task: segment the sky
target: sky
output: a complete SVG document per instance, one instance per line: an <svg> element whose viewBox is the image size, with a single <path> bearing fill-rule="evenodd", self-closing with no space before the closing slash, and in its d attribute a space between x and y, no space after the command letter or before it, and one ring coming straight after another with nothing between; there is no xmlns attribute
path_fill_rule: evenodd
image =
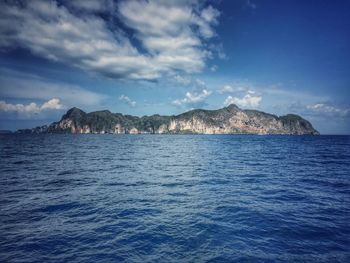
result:
<svg viewBox="0 0 350 263"><path fill-rule="evenodd" d="M0 1L0 129L13 130L47 124L58 120L71 107L78 107L87 112L107 109L111 111L140 116L156 114L169 115L178 114L194 108L218 109L233 103L243 109L256 109L281 116L290 113L298 114L310 121L322 134L350 134L350 15L350 0L312 0L305 1L237 0L208 1L184 0L129 0L125 1L101 0L57 0L7 1Z"/></svg>

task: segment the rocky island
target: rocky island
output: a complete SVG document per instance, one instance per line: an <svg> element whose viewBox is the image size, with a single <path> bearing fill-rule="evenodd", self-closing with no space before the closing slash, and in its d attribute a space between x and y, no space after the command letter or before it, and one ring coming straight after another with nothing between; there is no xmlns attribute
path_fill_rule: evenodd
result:
<svg viewBox="0 0 350 263"><path fill-rule="evenodd" d="M48 126L42 126L31 129L19 130L18 133L92 133L103 134L107 133L116 134L273 134L296 135L319 135L318 131L314 129L310 122L295 114L290 114L278 117L278 116L255 110L245 110L241 109L232 103L230 106L216 110L209 110L197 109L186 112L179 115L167 116L156 115L139 117L117 113L113 113L108 110L98 111L87 113L75 107L69 110L62 117L60 121L52 123Z"/></svg>

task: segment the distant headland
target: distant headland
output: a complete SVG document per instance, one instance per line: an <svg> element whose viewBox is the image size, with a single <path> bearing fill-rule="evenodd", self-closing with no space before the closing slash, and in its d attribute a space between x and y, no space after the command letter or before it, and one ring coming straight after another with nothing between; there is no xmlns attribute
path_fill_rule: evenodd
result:
<svg viewBox="0 0 350 263"><path fill-rule="evenodd" d="M291 114L278 117L278 116L255 110L245 110L241 109L232 103L231 105L217 110L209 110L197 109L186 112L179 115L167 116L156 115L139 117L117 113L113 113L108 110L98 111L87 113L75 107L69 110L62 117L60 121L47 125L30 129L22 129L17 131L17 133L83 133L104 134L108 133L115 134L272 134L295 135L318 135L319 131L315 130L310 122L297 115Z"/></svg>

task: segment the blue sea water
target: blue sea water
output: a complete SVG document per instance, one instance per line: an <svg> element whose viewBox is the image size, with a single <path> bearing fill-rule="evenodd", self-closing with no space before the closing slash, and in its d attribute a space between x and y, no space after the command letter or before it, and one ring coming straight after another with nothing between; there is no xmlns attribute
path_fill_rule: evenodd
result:
<svg viewBox="0 0 350 263"><path fill-rule="evenodd" d="M0 135L0 262L350 262L350 136L313 136L164 135Z"/></svg>

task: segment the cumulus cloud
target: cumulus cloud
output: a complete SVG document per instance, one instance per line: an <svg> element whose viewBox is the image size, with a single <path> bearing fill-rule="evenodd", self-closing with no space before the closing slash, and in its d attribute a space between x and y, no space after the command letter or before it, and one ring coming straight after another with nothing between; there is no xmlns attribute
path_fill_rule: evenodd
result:
<svg viewBox="0 0 350 263"><path fill-rule="evenodd" d="M257 95L254 95L254 93L248 92L247 94L242 97L243 98L229 96L225 99L224 104L226 106L230 105L231 104L235 104L244 107L257 107L259 106L262 99L262 97Z"/></svg>
<svg viewBox="0 0 350 263"><path fill-rule="evenodd" d="M0 110L1 112L22 114L28 116L35 114L39 114L44 111L53 110L62 110L66 108L65 106L61 104L59 99L57 98L53 98L46 102L45 102L41 105L39 105L33 102L25 105L26 104L15 104L7 103L4 101L0 101Z"/></svg>
<svg viewBox="0 0 350 263"><path fill-rule="evenodd" d="M139 79L154 80L165 74L172 74L179 71L190 73L202 71L210 52L205 47L205 41L215 35L214 27L218 22L219 12L211 6L200 5L195 1L121 1L116 4L116 12L112 12L109 17L104 19L96 13L101 11L105 7L98 1L68 1L60 2L56 1L34 0L30 1L1 2L0 7L0 48L4 49L20 47L29 50L35 55L101 74L112 78L125 79ZM140 45L133 44L130 38L120 25L121 23L135 34L133 35ZM89 12L77 12L77 10L84 10Z"/></svg>
<svg viewBox="0 0 350 263"><path fill-rule="evenodd" d="M136 105L136 101L131 100L128 96L124 95L121 95L119 98L120 101L124 102L130 106L133 107L137 106Z"/></svg>
<svg viewBox="0 0 350 263"><path fill-rule="evenodd" d="M4 101L0 101L0 111L7 112L38 112L40 111L40 107L35 103L31 103L27 105L21 104L13 104L7 103Z"/></svg>
<svg viewBox="0 0 350 263"><path fill-rule="evenodd" d="M205 100L213 93L208 88L207 84L203 81L200 79L188 76L175 75L173 79L175 82L180 84L189 88L194 91L187 91L184 98L180 99L177 99L172 101L172 105L179 107L198 107L206 105Z"/></svg>
<svg viewBox="0 0 350 263"><path fill-rule="evenodd" d="M64 106L60 104L60 100L58 98L54 98L48 101L41 105L40 110L53 109L58 110L66 108Z"/></svg>
<svg viewBox="0 0 350 263"><path fill-rule="evenodd" d="M172 104L179 107L184 106L182 105L188 106L192 106L201 104L210 96L212 92L205 89L204 89L200 92L188 92L186 93L184 98L182 99L178 99L173 101Z"/></svg>

